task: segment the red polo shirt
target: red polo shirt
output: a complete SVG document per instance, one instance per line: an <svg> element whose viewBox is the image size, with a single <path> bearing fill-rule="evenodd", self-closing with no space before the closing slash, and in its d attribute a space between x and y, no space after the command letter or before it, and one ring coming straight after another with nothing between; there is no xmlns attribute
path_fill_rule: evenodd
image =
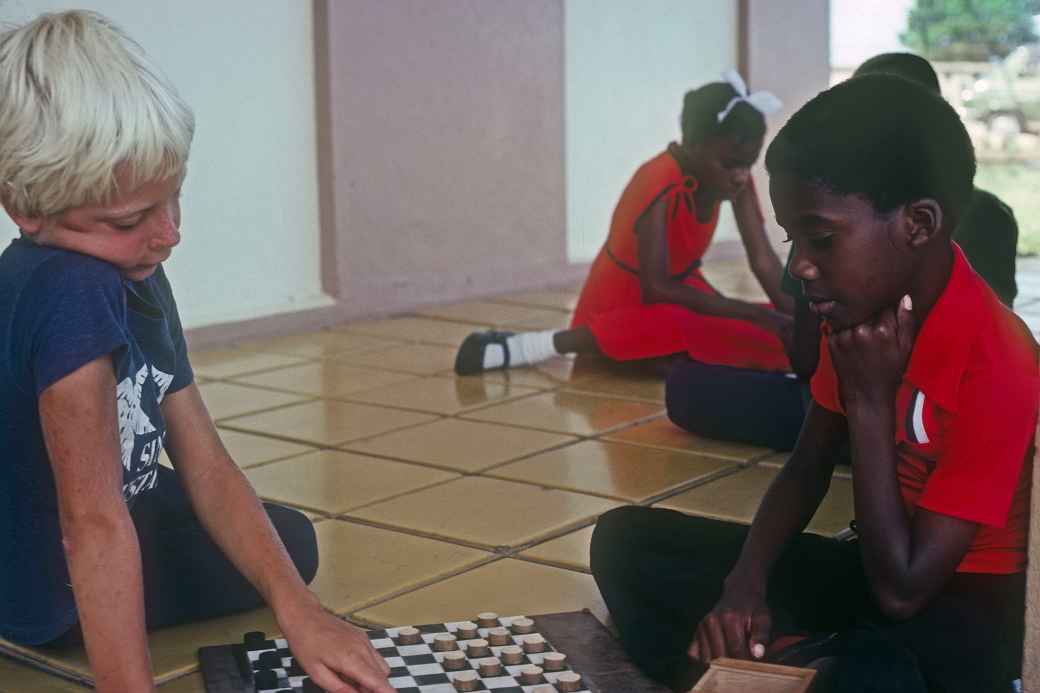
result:
<svg viewBox="0 0 1040 693"><path fill-rule="evenodd" d="M1015 574L1025 569L1029 518L1032 442L1036 428L1040 379L1037 363L1037 344L1024 324L1002 303L970 266L959 247L954 244L955 260L948 284L920 328L896 401L897 427L895 441L899 458L897 472L904 502L911 516L917 507L978 523L979 529L957 572ZM845 413L839 398L838 382L825 339L821 341L820 364L811 384L814 401L833 412Z"/></svg>

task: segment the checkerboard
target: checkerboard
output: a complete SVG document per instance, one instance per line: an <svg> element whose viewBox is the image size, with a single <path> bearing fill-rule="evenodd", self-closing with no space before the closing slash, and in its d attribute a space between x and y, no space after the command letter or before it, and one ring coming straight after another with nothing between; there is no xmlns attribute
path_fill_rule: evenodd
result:
<svg viewBox="0 0 1040 693"><path fill-rule="evenodd" d="M558 690L555 685L560 674L573 670L568 666L558 671L543 671L540 682L522 685L519 678L520 669L532 664L542 666L545 653L555 651L551 643L545 637L545 649L538 653L523 653L523 661L516 664L502 664L501 676L481 677L477 662L499 657L504 646L488 646L492 654L465 660L461 669L447 671L443 665L444 652L435 651L432 644L437 635L446 633L457 637L461 621L416 626L423 642L416 644L400 644L398 633L405 626L368 631L368 636L373 646L390 667L389 682L398 691L405 693L457 693L453 680L461 671L473 670L478 674L475 690L486 690L498 693L539 693ZM262 634L249 634L238 651L245 669L252 672L256 693L282 693L286 691L317 691L304 672L296 663L285 639L264 639ZM478 628L478 638L486 640L490 628L501 626L508 629L519 616L499 617L496 626ZM522 639L541 634L536 631L522 634L510 634L511 645L522 645ZM456 643L464 653L471 641L459 638ZM583 682L580 693L589 693Z"/></svg>

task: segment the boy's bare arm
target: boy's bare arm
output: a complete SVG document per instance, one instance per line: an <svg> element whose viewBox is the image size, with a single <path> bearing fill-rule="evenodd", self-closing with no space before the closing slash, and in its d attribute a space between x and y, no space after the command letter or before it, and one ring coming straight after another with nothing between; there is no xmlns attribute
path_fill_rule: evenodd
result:
<svg viewBox="0 0 1040 693"><path fill-rule="evenodd" d="M342 677L355 682L361 689L375 693L393 693L385 677L389 670L361 631L327 613L304 583L250 484L224 448L196 386L192 384L167 396L162 406L167 425L167 443L170 455L200 521L220 548L270 605L297 658L315 682L330 691L349 691Z"/></svg>
<svg viewBox="0 0 1040 693"><path fill-rule="evenodd" d="M122 469L117 423L116 382L110 358L105 355L49 386L39 397L39 409L44 438L55 479L64 547L87 651L99 691L153 691L152 674L146 636L140 550L135 530L122 494Z"/></svg>
<svg viewBox="0 0 1040 693"><path fill-rule="evenodd" d="M873 321L831 335L827 340L837 374L850 429L856 516L865 571L881 610L892 619L906 619L918 613L947 581L966 554L977 531L977 523L918 508L911 520L904 506L897 475L898 457L895 444L896 396L917 333L908 299L895 309L886 309Z"/></svg>
<svg viewBox="0 0 1040 693"><path fill-rule="evenodd" d="M699 625L690 650L690 655L705 662L720 656L744 658L763 656L754 646L765 646L769 641L770 617L765 600L768 579L773 566L789 541L804 529L818 508L829 487L836 452L845 438L845 418L812 403L795 450L766 493L755 517L737 563L726 580L721 601Z"/></svg>

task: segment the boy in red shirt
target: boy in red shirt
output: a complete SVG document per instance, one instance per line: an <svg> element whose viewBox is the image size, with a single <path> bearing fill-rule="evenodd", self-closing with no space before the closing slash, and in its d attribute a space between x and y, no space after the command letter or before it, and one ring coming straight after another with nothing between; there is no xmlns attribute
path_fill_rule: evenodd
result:
<svg viewBox="0 0 1040 693"><path fill-rule="evenodd" d="M971 193L975 166L971 142L955 111L939 97L903 78L870 74L840 84L809 101L781 130L766 156L776 217L794 243L791 271L800 281L814 311L826 324L811 405L795 451L769 489L750 528L650 508L622 508L602 517L593 536L592 569L629 652L652 676L676 686L687 686L704 664L719 656L788 660L800 648L803 661L829 657L823 690L1007 691L1021 664L1031 449L1038 397L1037 346L1026 328L971 268L950 236ZM857 540L849 542L801 533L826 495L837 449L847 440L851 448ZM776 640L792 633L812 636L785 654Z"/></svg>

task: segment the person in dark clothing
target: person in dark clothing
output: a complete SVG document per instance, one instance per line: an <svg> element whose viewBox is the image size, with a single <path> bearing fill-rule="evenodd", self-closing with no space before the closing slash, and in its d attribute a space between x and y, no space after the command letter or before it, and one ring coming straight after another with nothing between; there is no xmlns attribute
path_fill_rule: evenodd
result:
<svg viewBox="0 0 1040 693"><path fill-rule="evenodd" d="M677 690L686 690L712 660L722 656L779 661L828 659L826 691L912 691L934 693L1007 692L1021 665L1032 449L1040 389L1036 342L1027 328L975 273L952 236L971 196L975 162L970 138L955 111L938 95L895 75L872 74L855 77L816 96L790 119L766 152L776 219L793 240L791 272L801 282L811 313L822 321L824 337L807 415L793 453L769 487L750 527L684 515L670 510L632 506L611 511L600 517L592 537L591 569L628 652L648 674ZM850 542L802 533L827 493L838 451L849 445L857 540Z"/></svg>

